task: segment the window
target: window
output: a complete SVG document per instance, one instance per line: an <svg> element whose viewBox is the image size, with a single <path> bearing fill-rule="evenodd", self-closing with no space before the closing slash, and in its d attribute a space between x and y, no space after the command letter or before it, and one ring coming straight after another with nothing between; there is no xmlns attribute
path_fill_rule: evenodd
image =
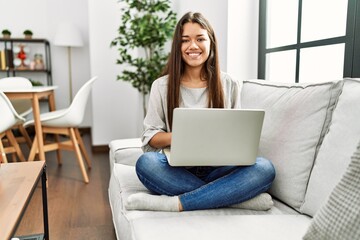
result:
<svg viewBox="0 0 360 240"><path fill-rule="evenodd" d="M290 82L315 82L339 79L346 77L360 77L360 0L260 0L259 41L259 51L258 78L275 81Z"/></svg>

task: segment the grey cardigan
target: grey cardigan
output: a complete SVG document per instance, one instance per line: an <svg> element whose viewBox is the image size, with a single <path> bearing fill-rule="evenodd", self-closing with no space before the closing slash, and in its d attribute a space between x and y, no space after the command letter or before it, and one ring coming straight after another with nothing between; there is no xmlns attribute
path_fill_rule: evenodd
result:
<svg viewBox="0 0 360 240"><path fill-rule="evenodd" d="M152 85L149 98L147 114L144 120L144 131L142 135L142 148L144 152L153 151L160 151L161 149L152 148L148 143L155 134L159 132L168 132L169 124L167 114L167 88L168 76L163 76L154 81ZM187 88L181 85L180 92L180 107L191 108L191 107L202 108L207 108L208 88ZM234 80L226 73L222 72L221 75L221 79L223 87L225 104L225 108L240 108L240 86L239 82Z"/></svg>

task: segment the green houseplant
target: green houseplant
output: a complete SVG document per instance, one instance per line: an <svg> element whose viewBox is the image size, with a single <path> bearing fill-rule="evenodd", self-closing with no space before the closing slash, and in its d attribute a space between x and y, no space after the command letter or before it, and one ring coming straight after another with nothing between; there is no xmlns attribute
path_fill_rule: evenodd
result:
<svg viewBox="0 0 360 240"><path fill-rule="evenodd" d="M27 31L26 29L23 33L26 39L31 39L33 34L33 32L32 31L27 29Z"/></svg>
<svg viewBox="0 0 360 240"><path fill-rule="evenodd" d="M176 14L171 9L169 0L118 0L124 4L121 10L122 12L122 22L118 30L118 36L112 41L111 46L116 47L119 53L119 57L116 63L126 66L122 74L117 76L117 79L129 82L143 95L143 103L144 117L146 113L146 102L145 97L149 92L153 81L160 76L162 70L166 63L168 55L164 50L164 45L172 36L176 23ZM135 57L131 54L137 49L139 56Z"/></svg>
<svg viewBox="0 0 360 240"><path fill-rule="evenodd" d="M3 31L2 29L2 34L4 38L10 38L11 34L11 33L8 29L4 29Z"/></svg>

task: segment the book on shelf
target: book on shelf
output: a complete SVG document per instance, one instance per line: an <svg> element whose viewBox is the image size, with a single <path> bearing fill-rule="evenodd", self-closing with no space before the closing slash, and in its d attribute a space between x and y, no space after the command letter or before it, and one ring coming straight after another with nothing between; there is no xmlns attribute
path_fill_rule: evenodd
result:
<svg viewBox="0 0 360 240"><path fill-rule="evenodd" d="M5 70L12 69L14 68L14 64L13 62L14 58L13 51L10 49L3 49L1 50L0 51L0 70Z"/></svg>
<svg viewBox="0 0 360 240"><path fill-rule="evenodd" d="M0 51L0 63L1 61L0 69L2 70L6 70L6 64L5 55L5 51L4 49Z"/></svg>
<svg viewBox="0 0 360 240"><path fill-rule="evenodd" d="M13 64L14 59L14 55L12 50L10 49L6 49L5 51L6 67L11 68L9 69L13 69L14 67L14 62Z"/></svg>

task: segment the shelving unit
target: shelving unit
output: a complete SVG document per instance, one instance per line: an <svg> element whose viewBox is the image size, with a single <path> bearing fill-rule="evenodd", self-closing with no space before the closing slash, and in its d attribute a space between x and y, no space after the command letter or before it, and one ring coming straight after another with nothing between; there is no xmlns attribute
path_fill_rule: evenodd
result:
<svg viewBox="0 0 360 240"><path fill-rule="evenodd" d="M9 49L13 56L8 57L9 51L5 51L5 59L14 59L14 47L18 44L26 44L30 47L35 44L43 44L44 62L44 69L39 70L35 69L25 68L27 69L18 69L12 65L14 64L8 62L5 69L0 69L0 73L6 73L6 77L16 76L22 73L30 74L35 73L42 73L46 75L47 85L52 85L51 59L50 45L48 39L36 39L14 38L0 38L0 49Z"/></svg>

